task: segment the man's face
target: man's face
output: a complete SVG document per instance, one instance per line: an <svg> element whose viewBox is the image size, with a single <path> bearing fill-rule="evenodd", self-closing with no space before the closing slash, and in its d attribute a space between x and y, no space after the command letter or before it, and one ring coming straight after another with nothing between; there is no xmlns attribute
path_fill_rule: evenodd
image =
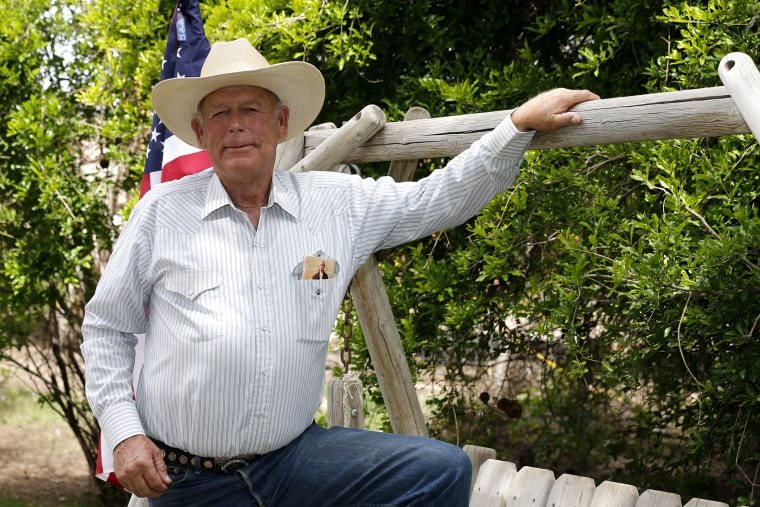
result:
<svg viewBox="0 0 760 507"><path fill-rule="evenodd" d="M223 182L251 180L267 174L271 176L274 166L277 143L287 135L289 111L285 106L278 107L274 95L266 89L250 86L232 86L215 91L204 98L200 107L200 119L194 117L192 125L201 147L207 150L214 164L215 170Z"/></svg>

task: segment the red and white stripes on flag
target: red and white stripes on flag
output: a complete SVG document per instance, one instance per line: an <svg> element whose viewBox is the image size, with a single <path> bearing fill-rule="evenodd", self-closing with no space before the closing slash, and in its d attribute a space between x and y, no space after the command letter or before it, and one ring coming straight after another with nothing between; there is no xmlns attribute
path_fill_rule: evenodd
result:
<svg viewBox="0 0 760 507"><path fill-rule="evenodd" d="M161 71L160 80L181 77L196 77L200 75L201 68L210 50L210 45L205 35L198 0L179 0L176 5L169 30ZM146 153L146 161L140 191L141 197L152 188L162 182L173 180L211 167L211 161L206 151L188 145L172 134L154 113L150 137ZM101 435L99 444L95 476L116 486L122 487L114 473L114 458L111 448ZM133 388L136 392L140 371L143 363L144 335L138 335L135 365L133 373Z"/></svg>
<svg viewBox="0 0 760 507"><path fill-rule="evenodd" d="M114 472L114 457L111 448L101 435L99 442L95 476L96 477L123 489ZM138 344L136 348L135 366L133 372L133 391L137 390L139 375L144 359L144 335L137 335L138 339Z"/></svg>
<svg viewBox="0 0 760 507"><path fill-rule="evenodd" d="M194 147L182 141L165 129L168 134L163 143L163 150L162 163L159 169L154 171L145 171L141 185L141 197L149 190L162 182L171 181L207 168L212 165L207 152Z"/></svg>

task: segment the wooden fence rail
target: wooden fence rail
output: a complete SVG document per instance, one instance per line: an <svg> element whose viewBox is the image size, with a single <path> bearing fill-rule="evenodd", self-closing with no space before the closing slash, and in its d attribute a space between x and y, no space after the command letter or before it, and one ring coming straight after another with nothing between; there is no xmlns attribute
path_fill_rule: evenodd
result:
<svg viewBox="0 0 760 507"><path fill-rule="evenodd" d="M740 111L726 87L718 87L604 99L580 104L573 109L583 114L583 124L549 133L537 133L528 149L544 149L683 138L714 137L751 132ZM413 122L390 122L379 132L346 157L344 162L355 163L455 156L498 125L512 110L499 111L417 120ZM306 132L304 138L304 153L308 154L333 134L333 129Z"/></svg>

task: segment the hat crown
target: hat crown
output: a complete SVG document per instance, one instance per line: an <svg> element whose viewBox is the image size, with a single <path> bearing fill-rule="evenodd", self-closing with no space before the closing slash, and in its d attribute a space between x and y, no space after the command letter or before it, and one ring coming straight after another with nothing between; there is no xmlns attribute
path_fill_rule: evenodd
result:
<svg viewBox="0 0 760 507"><path fill-rule="evenodd" d="M251 71L269 67L269 63L250 43L245 37L228 42L218 42L213 44L209 53L201 70L200 77L208 77L217 75Z"/></svg>

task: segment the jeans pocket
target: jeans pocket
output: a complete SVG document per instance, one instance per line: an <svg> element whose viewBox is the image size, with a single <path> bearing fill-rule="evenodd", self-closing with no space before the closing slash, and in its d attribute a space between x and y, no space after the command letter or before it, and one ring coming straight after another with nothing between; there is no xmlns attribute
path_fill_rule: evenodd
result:
<svg viewBox="0 0 760 507"><path fill-rule="evenodd" d="M171 480L170 488L173 486L178 485L182 483L187 479L191 472L191 469L183 466L172 465L167 467L167 473Z"/></svg>

